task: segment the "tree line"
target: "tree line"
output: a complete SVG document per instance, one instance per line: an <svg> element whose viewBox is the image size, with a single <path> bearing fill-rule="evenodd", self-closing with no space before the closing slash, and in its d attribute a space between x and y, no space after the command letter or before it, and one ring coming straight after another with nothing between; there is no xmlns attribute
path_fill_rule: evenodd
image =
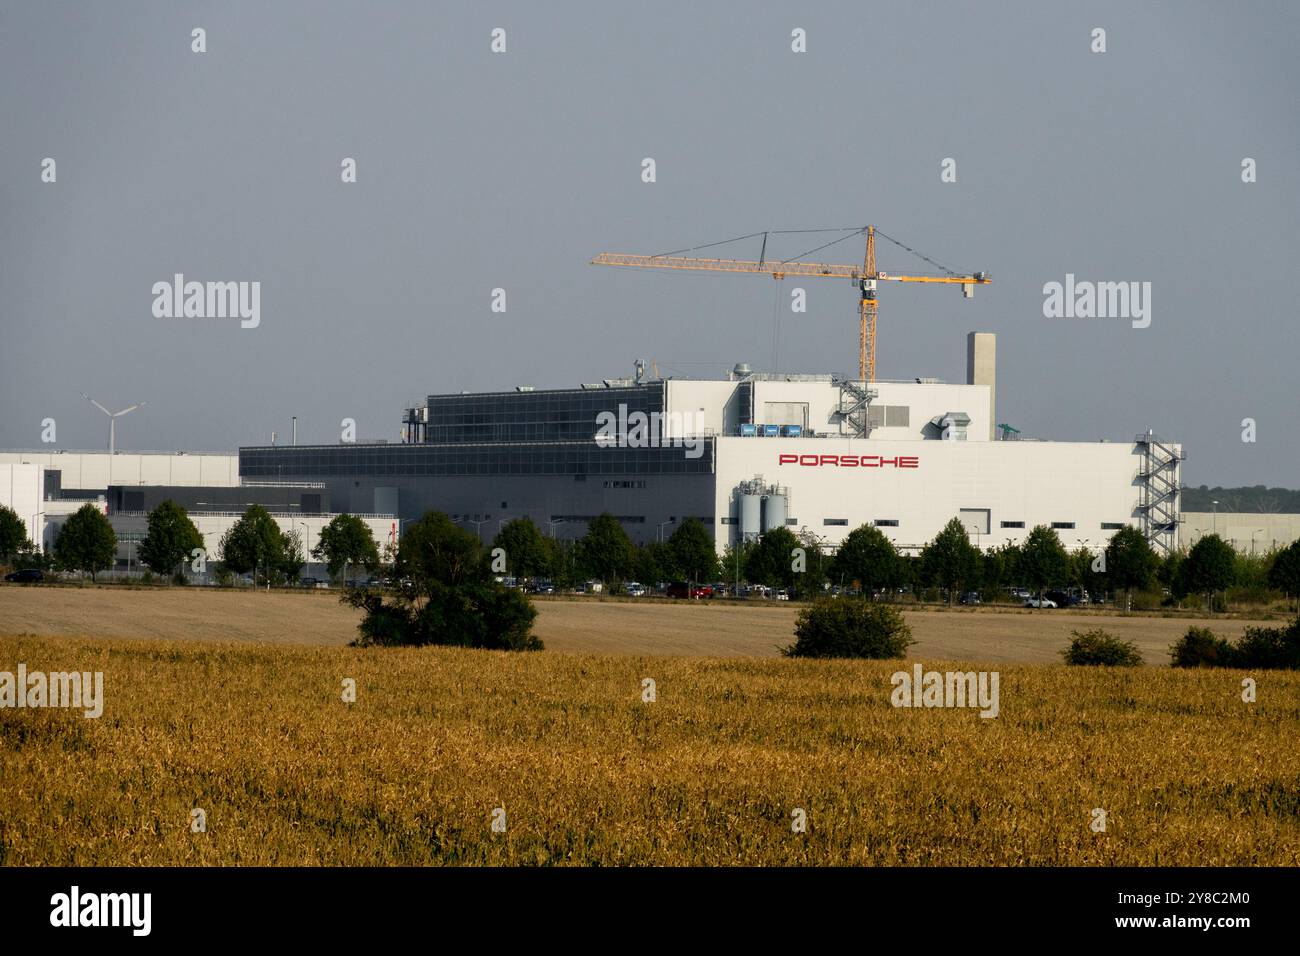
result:
<svg viewBox="0 0 1300 956"><path fill-rule="evenodd" d="M980 549L956 517L915 555L901 553L880 529L867 523L851 531L832 554L815 538L780 527L751 540L730 544L719 559L710 530L694 517L683 520L666 540L635 545L617 518L607 513L592 520L581 537L564 540L545 536L529 517L504 522L486 554L492 575L549 579L562 588L595 579L613 587L628 581L728 581L786 588L799 595L817 594L829 586L892 595L902 590L939 589L952 601L964 590L988 594L1019 586L1040 594L1047 589L1077 587L1093 593L1131 594L1160 586L1176 601L1200 594L1214 607L1229 588L1300 596L1300 542L1259 556L1238 553L1218 535L1205 535L1189 548L1159 557L1136 527L1117 530L1104 548L1067 551L1055 530L1041 525L1031 529L1024 541ZM86 573L92 577L114 566L118 539L106 516L89 502L66 520L46 556L27 537L23 523L11 509L0 506L0 563ZM296 582L306 561L301 538L295 530L284 531L264 508L255 504L222 536L214 569L220 583L242 574L268 586ZM182 507L168 499L150 511L138 554L144 568L182 583L205 541ZM352 514L339 514L324 527L312 556L325 563L330 576L350 583L360 571L375 575L385 559L364 521Z"/></svg>

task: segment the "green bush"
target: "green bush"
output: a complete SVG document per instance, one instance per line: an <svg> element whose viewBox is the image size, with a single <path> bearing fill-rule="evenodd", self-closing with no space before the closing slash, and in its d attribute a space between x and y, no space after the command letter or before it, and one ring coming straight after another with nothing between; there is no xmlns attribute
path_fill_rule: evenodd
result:
<svg viewBox="0 0 1300 956"><path fill-rule="evenodd" d="M1300 617L1285 628L1247 628L1236 644L1234 656L1235 666L1239 668L1284 669L1300 669Z"/></svg>
<svg viewBox="0 0 1300 956"><path fill-rule="evenodd" d="M424 604L398 599L386 602L381 592L373 589L351 588L342 599L365 611L365 617L359 626L361 634L353 646L408 646L447 645L502 650L542 650L543 642L530 632L538 612L522 593L489 580L453 586L436 584L429 587Z"/></svg>
<svg viewBox="0 0 1300 956"><path fill-rule="evenodd" d="M1132 597L1131 609L1136 611L1141 610L1156 610L1166 605L1167 598L1161 590L1144 590L1133 592ZM1124 608L1122 592L1117 598L1120 608Z"/></svg>
<svg viewBox="0 0 1300 956"><path fill-rule="evenodd" d="M820 599L799 612L795 629L796 643L782 649L783 654L790 657L883 659L904 657L908 646L915 643L901 613L891 606L862 598L841 597Z"/></svg>
<svg viewBox="0 0 1300 956"><path fill-rule="evenodd" d="M1192 626L1186 633L1171 649L1172 667L1235 667L1236 650L1229 641L1214 634L1210 629Z"/></svg>
<svg viewBox="0 0 1300 956"><path fill-rule="evenodd" d="M1125 641L1100 629L1084 632L1072 631L1074 636L1069 646L1061 652L1066 664L1071 665L1096 666L1137 666L1143 663L1142 657L1136 646L1131 642Z"/></svg>
<svg viewBox="0 0 1300 956"><path fill-rule="evenodd" d="M1242 669L1300 669L1300 617L1283 628L1248 627L1235 645L1203 628L1191 628L1171 649L1172 664L1176 667L1222 667Z"/></svg>
<svg viewBox="0 0 1300 956"><path fill-rule="evenodd" d="M1281 592L1264 586L1255 585L1234 587L1227 590L1224 595L1226 605L1236 606L1245 604L1252 605L1270 605L1284 600Z"/></svg>

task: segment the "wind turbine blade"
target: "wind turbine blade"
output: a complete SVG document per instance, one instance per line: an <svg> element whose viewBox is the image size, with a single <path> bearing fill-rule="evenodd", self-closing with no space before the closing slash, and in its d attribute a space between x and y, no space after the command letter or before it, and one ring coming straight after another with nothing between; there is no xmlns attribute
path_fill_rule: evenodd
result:
<svg viewBox="0 0 1300 956"><path fill-rule="evenodd" d="M112 416L111 412L101 404L84 393L82 393L83 398L85 398L92 404L107 415Z"/></svg>
<svg viewBox="0 0 1300 956"><path fill-rule="evenodd" d="M141 407L147 403L142 402L119 411L113 414L113 417L118 417L124 415Z"/></svg>

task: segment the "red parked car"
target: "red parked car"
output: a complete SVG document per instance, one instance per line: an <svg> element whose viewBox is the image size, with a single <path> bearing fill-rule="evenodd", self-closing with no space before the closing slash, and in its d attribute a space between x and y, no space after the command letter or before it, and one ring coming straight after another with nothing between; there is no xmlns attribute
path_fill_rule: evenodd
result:
<svg viewBox="0 0 1300 956"><path fill-rule="evenodd" d="M668 598L687 599L709 598L713 596L713 588L708 585L697 585L691 586L684 582L675 582L670 584L665 593Z"/></svg>

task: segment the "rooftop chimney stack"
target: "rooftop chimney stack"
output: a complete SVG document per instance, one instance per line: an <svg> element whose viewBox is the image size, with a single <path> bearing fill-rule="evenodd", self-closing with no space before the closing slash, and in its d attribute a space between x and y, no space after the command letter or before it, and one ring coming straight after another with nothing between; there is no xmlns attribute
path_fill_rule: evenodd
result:
<svg viewBox="0 0 1300 956"><path fill-rule="evenodd" d="M969 332L967 338L967 385L986 385L990 388L989 407L989 440L995 440L997 424L996 405L996 337L994 333L984 332Z"/></svg>

